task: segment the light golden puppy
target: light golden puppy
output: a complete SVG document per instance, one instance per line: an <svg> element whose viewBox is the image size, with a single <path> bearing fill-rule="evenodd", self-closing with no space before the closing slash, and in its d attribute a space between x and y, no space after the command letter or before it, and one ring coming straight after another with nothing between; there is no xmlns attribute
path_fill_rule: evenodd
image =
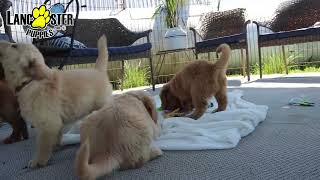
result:
<svg viewBox="0 0 320 180"><path fill-rule="evenodd" d="M30 121L37 131L37 142L35 156L29 163L29 167L45 166L50 158L52 154L54 147L60 143L61 135L61 131L64 126L71 124L77 120L100 108L104 105L106 98L112 94L112 88L106 73L108 58L107 45L105 36L102 36L98 42L99 55L96 61L96 69L91 69L60 71L51 69L45 65L44 57L35 46L31 44L0 42L0 62L3 65L5 76L10 88L15 91L17 95L22 117L28 121Z"/></svg>
<svg viewBox="0 0 320 180"><path fill-rule="evenodd" d="M94 112L87 117L81 126L80 130L81 138L81 146L76 155L75 168L76 174L80 179L87 180L95 179L111 172L115 169L125 170L131 168L138 168L140 167L150 160L162 155L162 152L159 148L152 144L153 139L159 136L160 131L157 125L157 113L153 100L147 92L139 91L135 91L119 95L114 96L112 100L99 110Z"/></svg>

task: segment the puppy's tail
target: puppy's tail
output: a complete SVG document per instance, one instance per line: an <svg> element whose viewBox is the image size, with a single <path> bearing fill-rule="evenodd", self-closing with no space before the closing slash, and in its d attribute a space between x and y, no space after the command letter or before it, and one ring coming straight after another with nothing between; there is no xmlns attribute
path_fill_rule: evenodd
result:
<svg viewBox="0 0 320 180"><path fill-rule="evenodd" d="M231 49L229 45L225 44L221 44L216 50L217 56L220 52L221 54L221 55L219 59L215 64L215 67L218 67L220 69L226 69L228 65L228 62L230 58L231 53Z"/></svg>
<svg viewBox="0 0 320 180"><path fill-rule="evenodd" d="M98 50L98 58L97 58L95 67L98 71L105 72L107 68L108 60L109 59L108 55L107 40L105 35L104 35L100 37L97 44Z"/></svg>
<svg viewBox="0 0 320 180"><path fill-rule="evenodd" d="M90 179L95 179L111 172L115 169L119 167L119 164L116 158L112 157L104 157L107 155L102 155L101 159L100 159L92 164L89 164L90 149L88 140L86 140L80 147L76 155L75 166L75 171L77 176L81 179L87 179L92 180Z"/></svg>

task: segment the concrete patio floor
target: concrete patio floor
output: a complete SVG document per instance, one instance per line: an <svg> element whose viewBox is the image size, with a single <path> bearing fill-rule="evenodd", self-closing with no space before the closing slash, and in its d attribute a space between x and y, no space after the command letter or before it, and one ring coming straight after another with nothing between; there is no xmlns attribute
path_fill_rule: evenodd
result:
<svg viewBox="0 0 320 180"><path fill-rule="evenodd" d="M229 91L240 89L244 91L244 99L257 104L268 105L270 109L266 120L259 125L253 133L242 139L236 148L225 150L187 151L166 151L162 157L148 163L139 169L116 172L107 176L106 179L115 179L119 180L140 179L160 180L177 179L197 180L206 179L296 179L320 179L320 78L320 74L300 74L298 75L286 75L266 76L260 80L253 76L254 81L247 82L242 78L229 78ZM75 179L73 169L75 153L79 146L66 146L56 152L49 162L49 166L41 169L29 169L25 167L32 156L35 141L33 137L29 140L9 145L0 144L0 180L19 179L32 179L36 180L53 179ZM313 107L300 107L287 105L291 97L298 97L302 95L307 96L317 104ZM11 129L7 125L0 128L0 141L10 133ZM158 93L159 87L157 91L152 93Z"/></svg>

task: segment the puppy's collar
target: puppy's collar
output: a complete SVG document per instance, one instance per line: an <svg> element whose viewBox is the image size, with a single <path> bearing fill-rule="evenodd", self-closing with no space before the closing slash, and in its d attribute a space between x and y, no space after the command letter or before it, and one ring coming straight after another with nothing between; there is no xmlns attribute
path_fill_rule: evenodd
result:
<svg viewBox="0 0 320 180"><path fill-rule="evenodd" d="M15 88L16 95L18 93L27 85L32 81L34 80L32 79L25 81L20 85Z"/></svg>

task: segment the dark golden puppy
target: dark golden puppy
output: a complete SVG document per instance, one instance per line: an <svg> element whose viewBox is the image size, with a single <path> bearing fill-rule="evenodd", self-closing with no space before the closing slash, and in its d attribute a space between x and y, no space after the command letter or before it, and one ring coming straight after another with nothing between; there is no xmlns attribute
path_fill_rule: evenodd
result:
<svg viewBox="0 0 320 180"><path fill-rule="evenodd" d="M218 103L218 107L217 111L221 111L225 110L227 105L226 88L227 85L226 72L231 51L230 47L226 44L222 44L217 48L216 52L221 54L220 59L216 63L200 60L192 62L179 72L165 85L163 87L160 93L160 97L162 102L162 109L172 111L178 108L186 113L190 112L194 106L195 110L190 116L191 118L196 119L200 118L203 114L207 107L207 103L208 99L214 95Z"/></svg>
<svg viewBox="0 0 320 180"><path fill-rule="evenodd" d="M4 75L2 66L0 64L0 121L4 122L8 122L12 127L12 134L3 141L5 144L9 144L23 140L28 139L28 134L27 127L25 122L22 118L19 111L17 99L14 93L8 86L4 79Z"/></svg>

